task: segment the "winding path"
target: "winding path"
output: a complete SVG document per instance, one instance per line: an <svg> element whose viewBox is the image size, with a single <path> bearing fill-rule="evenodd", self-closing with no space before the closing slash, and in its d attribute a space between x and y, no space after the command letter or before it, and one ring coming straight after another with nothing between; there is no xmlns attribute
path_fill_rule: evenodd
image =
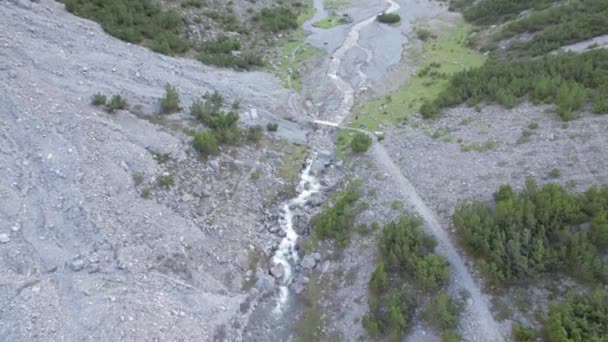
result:
<svg viewBox="0 0 608 342"><path fill-rule="evenodd" d="M438 252L448 259L452 267L454 285L469 292L472 304L466 308L466 321L462 322L465 332L473 336L465 336L466 340L491 341L504 341L498 324L494 319L489 308L488 298L482 292L480 286L474 279L466 266L464 261L451 241L447 232L441 225L435 214L422 199L410 181L402 173L382 144L377 143L372 146L371 154L375 160L378 168L390 177L394 184L398 185L403 201L413 207L423 221L430 232L434 235L438 242ZM376 19L376 14L354 25L347 35L342 46L335 51L331 56L327 75L342 94L342 100L338 111L334 113L322 113L314 123L325 127L349 129L362 132L372 136L373 133L365 130L344 126L343 122L349 115L354 103L354 96L356 91L350 83L339 75L342 61L349 50L355 47L363 48L367 55L367 64L373 58L373 54L359 45L360 31ZM361 79L358 90L364 85L367 77L361 70L362 63L356 66ZM391 0L385 0L390 4L386 12L394 12L399 10L400 6Z"/></svg>

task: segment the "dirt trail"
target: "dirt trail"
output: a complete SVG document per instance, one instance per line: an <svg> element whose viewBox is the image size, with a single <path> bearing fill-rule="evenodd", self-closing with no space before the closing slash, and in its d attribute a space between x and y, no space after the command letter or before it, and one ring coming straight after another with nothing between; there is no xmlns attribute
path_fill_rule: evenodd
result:
<svg viewBox="0 0 608 342"><path fill-rule="evenodd" d="M371 152L378 168L392 179L393 183L398 185L402 196L405 203L412 207L438 241L438 252L448 259L452 267L453 285L457 288L466 290L471 296L462 319L462 328L465 340L472 341L503 341L498 324L494 319L490 311L487 297L483 294L479 285L473 278L466 266L464 261L455 248L446 232L431 209L425 204L410 181L403 175L386 150L380 143L375 143ZM342 94L342 98L339 109L332 113L322 113L314 123L325 127L343 127L342 123L348 117L353 106L355 93L364 86L366 77L364 76L357 89L339 74L340 67L348 51L359 46L360 30L376 20L374 15L354 25L348 33L343 43L331 56L327 75ZM390 6L387 12L393 12L399 10L400 6L391 0L387 0ZM376 56L366 51L367 56L366 63ZM373 137L373 133L358 129L348 128L363 132ZM362 74L361 65L357 65L356 72Z"/></svg>

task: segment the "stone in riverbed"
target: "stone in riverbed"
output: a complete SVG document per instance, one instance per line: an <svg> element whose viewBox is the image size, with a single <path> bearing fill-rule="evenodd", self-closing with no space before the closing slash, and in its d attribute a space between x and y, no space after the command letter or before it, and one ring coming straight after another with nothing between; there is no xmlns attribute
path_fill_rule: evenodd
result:
<svg viewBox="0 0 608 342"><path fill-rule="evenodd" d="M316 265L317 264L317 260L315 258L312 254L311 254L304 256L304 257L300 263L300 265L304 268L309 270L313 269Z"/></svg>
<svg viewBox="0 0 608 342"><path fill-rule="evenodd" d="M284 266L281 264L277 264L270 269L270 274L276 279L282 279L284 275Z"/></svg>

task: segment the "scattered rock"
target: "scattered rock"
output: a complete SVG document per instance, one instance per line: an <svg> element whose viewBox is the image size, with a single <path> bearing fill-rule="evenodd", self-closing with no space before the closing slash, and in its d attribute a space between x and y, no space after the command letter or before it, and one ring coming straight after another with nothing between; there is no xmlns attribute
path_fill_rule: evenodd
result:
<svg viewBox="0 0 608 342"><path fill-rule="evenodd" d="M284 266L281 264L277 264L270 269L270 273L274 278L278 279L282 279L284 275Z"/></svg>
<svg viewBox="0 0 608 342"><path fill-rule="evenodd" d="M317 260L315 258L312 254L311 254L304 256L304 257L300 263L300 265L304 268L309 270L313 269L316 265L317 264Z"/></svg>
<svg viewBox="0 0 608 342"><path fill-rule="evenodd" d="M73 271L77 272L83 269L85 264L84 260L81 258L77 258L71 262L70 266Z"/></svg>
<svg viewBox="0 0 608 342"><path fill-rule="evenodd" d="M8 235L9 234L2 233L4 234L0 234L0 243L6 243L10 242L11 239L10 238Z"/></svg>

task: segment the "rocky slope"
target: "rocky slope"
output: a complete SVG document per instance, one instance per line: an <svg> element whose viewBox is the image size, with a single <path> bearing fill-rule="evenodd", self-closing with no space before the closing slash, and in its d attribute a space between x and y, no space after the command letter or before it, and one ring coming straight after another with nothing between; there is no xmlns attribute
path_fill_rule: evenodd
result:
<svg viewBox="0 0 608 342"><path fill-rule="evenodd" d="M264 125L270 121L280 122L279 134L299 143L305 140L305 132L296 122L298 113L287 107L291 94L282 88L276 79L264 73L239 73L209 68L194 61L165 57L105 35L96 23L69 15L56 1L44 0L39 2L11 1L0 3L0 116L1 125L0 168L4 176L0 182L0 341L151 340L205 340L237 337L251 301L261 291L243 292L250 251L264 252L271 239L264 229L266 193L259 190L279 189L283 184L274 176L287 149L275 140L264 142L261 148L245 147L231 151L231 155L205 162L196 159L181 128L188 125L187 114L179 113L160 120L156 114L166 81L176 86L185 107L206 91L219 90L229 101L241 100L243 123ZM111 115L89 104L91 95L99 91L109 95L121 93L130 103L130 110ZM169 189L157 185L158 177L171 174L176 184ZM252 186L250 174L257 168L263 170L262 185ZM170 154L170 162L159 164L151 152ZM151 186L151 199L141 198L142 186Z"/></svg>

